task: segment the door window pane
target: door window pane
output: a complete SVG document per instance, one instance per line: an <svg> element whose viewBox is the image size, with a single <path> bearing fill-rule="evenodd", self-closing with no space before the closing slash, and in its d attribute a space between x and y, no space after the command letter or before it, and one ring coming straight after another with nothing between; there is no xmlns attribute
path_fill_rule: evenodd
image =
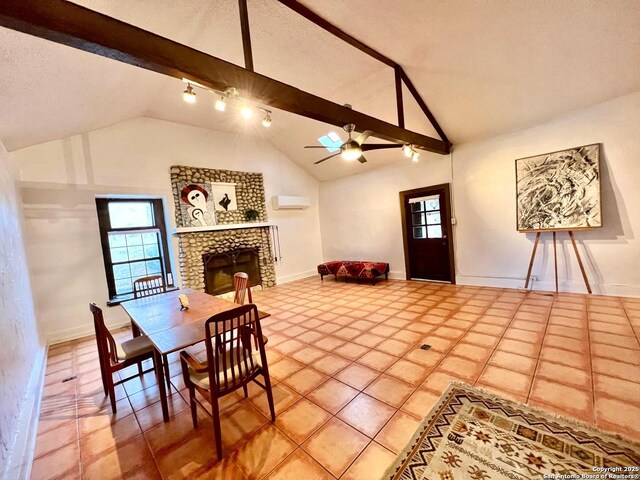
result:
<svg viewBox="0 0 640 480"><path fill-rule="evenodd" d="M425 214L426 218L426 224L431 225L436 224L440 224L441 222L441 217L440 212L430 212L432 213L427 213Z"/></svg>
<svg viewBox="0 0 640 480"><path fill-rule="evenodd" d="M162 273L161 266L161 264L159 260L154 260L145 262L146 264L147 274L150 275L158 274Z"/></svg>
<svg viewBox="0 0 640 480"><path fill-rule="evenodd" d="M439 210L440 208L440 204L439 199L433 199L428 201L424 202L425 206L424 210L428 211Z"/></svg>
<svg viewBox="0 0 640 480"><path fill-rule="evenodd" d="M423 225L425 224L425 217L423 213L416 213L412 214L412 221L414 226Z"/></svg>
<svg viewBox="0 0 640 480"><path fill-rule="evenodd" d="M442 230L441 225L428 225L427 228L428 237L431 238L442 238Z"/></svg>
<svg viewBox="0 0 640 480"><path fill-rule="evenodd" d="M108 207L111 228L122 228L145 227L150 227L154 225L153 216L153 208L151 202L109 202Z"/></svg>
<svg viewBox="0 0 640 480"><path fill-rule="evenodd" d="M426 238L426 228L424 227L413 227L413 237L417 239Z"/></svg>
<svg viewBox="0 0 640 480"><path fill-rule="evenodd" d="M418 212L424 210L424 202L414 202L416 203L411 203L411 211L414 212Z"/></svg>

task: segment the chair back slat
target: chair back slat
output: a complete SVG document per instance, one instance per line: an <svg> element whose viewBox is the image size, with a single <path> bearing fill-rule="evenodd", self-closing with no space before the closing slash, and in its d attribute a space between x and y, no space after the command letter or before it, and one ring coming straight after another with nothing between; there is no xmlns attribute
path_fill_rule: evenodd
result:
<svg viewBox="0 0 640 480"><path fill-rule="evenodd" d="M161 275L157 275L153 276L143 277L134 281L133 287L134 293L134 298L138 298L155 295L166 292L166 287L164 279Z"/></svg>
<svg viewBox="0 0 640 480"><path fill-rule="evenodd" d="M205 323L207 357L211 392L217 393L232 390L249 381L259 368L254 359L254 352L259 352L262 359L264 349L259 318L257 308L254 304L246 304L213 316ZM259 332L259 340L252 342L253 332Z"/></svg>
<svg viewBox="0 0 640 480"><path fill-rule="evenodd" d="M247 273L243 272L239 272L234 275L233 285L234 283L234 302L240 305L244 305L246 300L249 303L253 303L250 286L249 277Z"/></svg>
<svg viewBox="0 0 640 480"><path fill-rule="evenodd" d="M101 363L108 360L112 363L117 363L118 361L116 346L116 342L107 328L104 322L103 311L94 303L90 303L90 310L93 315L98 351Z"/></svg>

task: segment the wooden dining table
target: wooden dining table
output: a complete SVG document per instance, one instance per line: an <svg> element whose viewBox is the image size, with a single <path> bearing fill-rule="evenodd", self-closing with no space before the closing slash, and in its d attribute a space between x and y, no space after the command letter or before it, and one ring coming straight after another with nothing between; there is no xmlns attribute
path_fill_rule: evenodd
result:
<svg viewBox="0 0 640 480"><path fill-rule="evenodd" d="M163 371L163 362L167 362L169 354L204 341L206 336L205 331L205 323L213 315L238 307L238 305L230 301L191 289L180 289L156 295L140 298L120 303L133 323L142 334L146 335L154 346L154 363L163 417L165 422L169 421L168 404ZM189 301L189 309L181 309L178 297L181 293L186 295ZM269 317L268 313L259 311L259 319Z"/></svg>

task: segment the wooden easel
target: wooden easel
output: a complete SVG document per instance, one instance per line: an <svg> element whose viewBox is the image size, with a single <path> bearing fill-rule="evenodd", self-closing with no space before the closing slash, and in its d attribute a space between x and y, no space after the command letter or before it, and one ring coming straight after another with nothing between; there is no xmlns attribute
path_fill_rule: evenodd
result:
<svg viewBox="0 0 640 480"><path fill-rule="evenodd" d="M586 287L589 294L593 294L591 288L574 238L573 231L568 231L568 234L571 240L582 275ZM538 231L534 242L533 249L530 261L526 278L525 289L528 289L534 261L540 237L542 232ZM553 231L553 241L554 263L555 285L555 292L558 293L558 267L557 260L556 237L556 231Z"/></svg>

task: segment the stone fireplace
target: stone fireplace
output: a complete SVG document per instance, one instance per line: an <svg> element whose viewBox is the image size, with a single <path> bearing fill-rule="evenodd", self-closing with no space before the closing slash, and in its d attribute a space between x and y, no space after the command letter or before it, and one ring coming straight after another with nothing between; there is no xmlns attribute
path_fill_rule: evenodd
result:
<svg viewBox="0 0 640 480"><path fill-rule="evenodd" d="M203 255L205 286L205 292L214 295L224 294L233 290L233 278L236 273L240 272L244 272L249 275L250 283L252 287L262 284L261 275L259 264L259 256L258 249L254 248L250 249L245 249L235 250L219 254L213 254L211 253Z"/></svg>
<svg viewBox="0 0 640 480"><path fill-rule="evenodd" d="M245 271L250 274L251 286L260 285L264 288L275 286L275 267L269 226L234 228L219 230L175 233L179 239L179 260L183 287L215 294L225 293L232 290L232 275L238 271Z"/></svg>

